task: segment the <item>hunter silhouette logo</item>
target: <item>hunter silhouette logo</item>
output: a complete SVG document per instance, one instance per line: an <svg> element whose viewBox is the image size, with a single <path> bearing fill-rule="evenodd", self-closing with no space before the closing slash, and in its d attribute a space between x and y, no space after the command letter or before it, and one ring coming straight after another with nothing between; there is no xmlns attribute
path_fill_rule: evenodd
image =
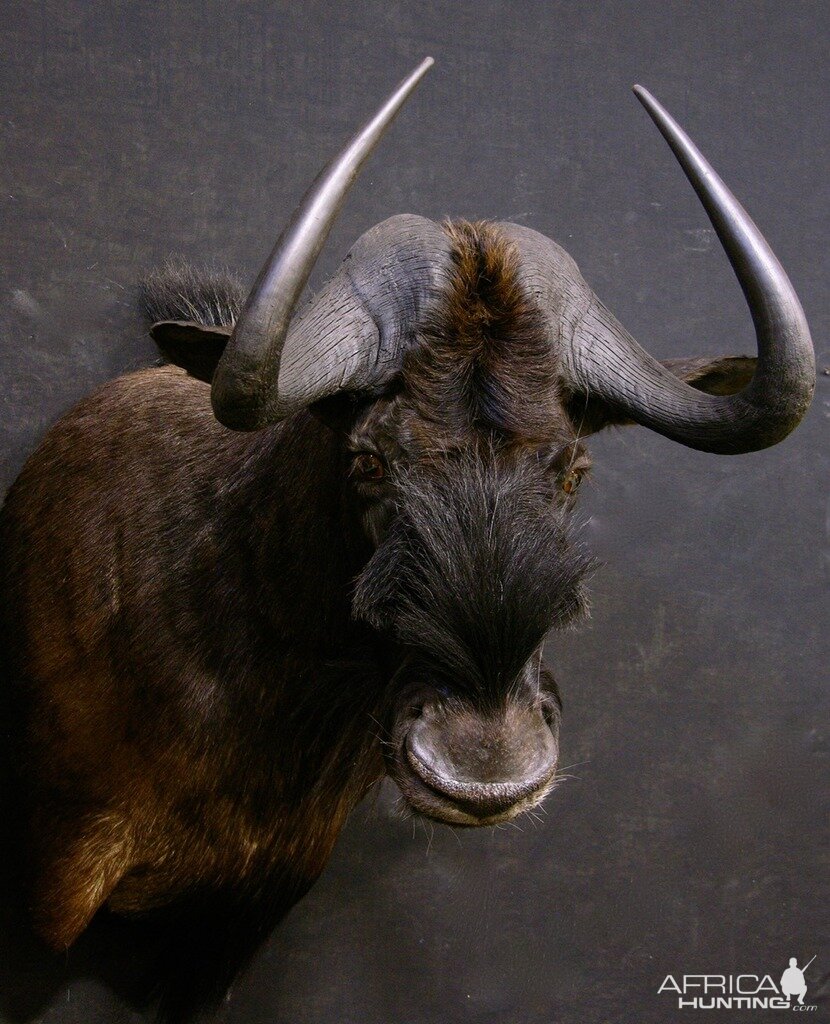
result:
<svg viewBox="0 0 830 1024"><path fill-rule="evenodd" d="M806 972L816 958L814 955L803 967L799 967L797 958L792 956L777 985L770 974L759 975L750 973L733 975L709 974L667 975L658 990L658 994L673 994L677 999L677 1009L719 1009L787 1010L805 1012L817 1011L817 1005L805 1004L804 999L807 991Z"/></svg>
<svg viewBox="0 0 830 1024"><path fill-rule="evenodd" d="M804 998L807 988L804 976L807 969L816 957L814 956L803 968L799 968L795 957L790 958L788 967L784 972L781 978L780 985L782 993L790 1000L796 996L800 1005L804 1005Z"/></svg>

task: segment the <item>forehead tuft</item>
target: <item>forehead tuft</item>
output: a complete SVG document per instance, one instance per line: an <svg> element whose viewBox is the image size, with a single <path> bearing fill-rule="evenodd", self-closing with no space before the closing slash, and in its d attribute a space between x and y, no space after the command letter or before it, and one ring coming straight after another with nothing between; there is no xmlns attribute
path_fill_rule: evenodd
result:
<svg viewBox="0 0 830 1024"><path fill-rule="evenodd" d="M486 430L513 442L543 442L567 436L571 429L559 395L557 359L542 314L522 283L520 254L517 245L493 223L457 221L442 225L452 244L450 278L443 296L417 327L417 343L404 360L403 388L423 418L458 437Z"/></svg>

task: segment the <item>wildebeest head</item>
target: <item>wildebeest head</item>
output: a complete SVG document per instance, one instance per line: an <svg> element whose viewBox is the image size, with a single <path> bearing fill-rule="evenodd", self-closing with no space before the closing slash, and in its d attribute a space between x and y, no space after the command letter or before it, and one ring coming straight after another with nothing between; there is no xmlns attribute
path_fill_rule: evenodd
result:
<svg viewBox="0 0 830 1024"><path fill-rule="evenodd" d="M330 283L295 317L295 306L350 184L399 108L430 65L427 61L414 72L312 185L266 263L233 330L181 322L157 324L153 334L172 359L210 381L217 419L235 430L257 430L308 407L340 427L346 452L346 494L373 552L354 585L353 612L380 632L396 653L386 763L412 807L433 817L461 824L487 824L512 816L541 799L554 780L558 751L559 699L540 652L547 631L575 620L585 609L583 583L592 562L574 539L571 521L575 491L590 462L581 438L608 423L637 422L693 448L735 454L775 444L795 427L809 405L814 381L812 346L800 304L782 268L744 211L672 118L642 89L639 97L672 147L710 216L747 296L758 337L758 358L689 359L660 363L643 351L590 290L569 255L535 230L512 224L437 224L418 216L394 216L361 236Z"/></svg>
<svg viewBox="0 0 830 1024"><path fill-rule="evenodd" d="M541 642L552 626L570 623L586 607L581 584L591 562L571 536L570 512L578 480L589 464L566 410L555 353L540 314L521 286L519 248L495 225L456 224L443 229L450 243L450 266L446 290L417 324L395 384L358 415L347 439L352 456L350 478L364 530L377 548L354 589L354 613L395 638L403 660L396 677L386 762L411 805L430 816L465 824L493 822L538 802L552 783L557 757L559 698L541 663Z"/></svg>

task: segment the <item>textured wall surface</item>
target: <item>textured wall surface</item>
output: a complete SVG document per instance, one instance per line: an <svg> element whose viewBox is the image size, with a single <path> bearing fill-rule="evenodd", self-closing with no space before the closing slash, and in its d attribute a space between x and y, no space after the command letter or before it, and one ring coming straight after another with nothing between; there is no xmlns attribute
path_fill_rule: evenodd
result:
<svg viewBox="0 0 830 1024"><path fill-rule="evenodd" d="M589 282L639 340L660 357L753 350L753 334L738 288L704 215L660 137L627 89L636 80L648 86L686 127L765 232L799 291L813 330L820 370L828 365L828 13L821 3L723 2L365 2L146 3L12 0L3 17L0 224L0 483L5 489L50 422L98 383L155 358L133 311L139 274L171 251L230 265L251 277L299 195L336 146L399 78L428 52L438 62L352 194L314 276L318 285L364 228L395 212L509 218L549 233L573 253ZM828 698L827 500L830 376L823 375L814 406L800 429L776 449L740 457L704 456L634 427L594 438L595 473L581 500L594 548L607 564L594 583L594 618L587 629L552 640L549 653L566 699L562 754L571 776L546 803L544 816L496 830L458 833L401 820L390 787L355 813L322 880L277 930L222 1018L240 1024L548 1024L552 1022L665 1022L677 1013L657 990L666 973L769 973L778 979L790 956L817 957L808 973L808 998L828 1013ZM130 971L113 924L94 930L64 962L0 958L0 1020L89 1024L144 1020L127 996ZM735 1010L723 1020L758 1019Z"/></svg>

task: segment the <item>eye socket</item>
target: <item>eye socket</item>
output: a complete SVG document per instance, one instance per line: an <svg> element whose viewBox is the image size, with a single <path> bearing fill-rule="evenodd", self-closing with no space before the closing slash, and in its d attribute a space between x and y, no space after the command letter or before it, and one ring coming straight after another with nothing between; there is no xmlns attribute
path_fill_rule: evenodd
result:
<svg viewBox="0 0 830 1024"><path fill-rule="evenodd" d="M364 452L356 454L352 461L350 469L350 475L360 480L375 482L382 480L386 476L384 464L381 459L375 454L368 452Z"/></svg>
<svg viewBox="0 0 830 1024"><path fill-rule="evenodd" d="M562 491L569 495L574 494L582 482L583 474L575 470L571 469L563 477L560 484Z"/></svg>

